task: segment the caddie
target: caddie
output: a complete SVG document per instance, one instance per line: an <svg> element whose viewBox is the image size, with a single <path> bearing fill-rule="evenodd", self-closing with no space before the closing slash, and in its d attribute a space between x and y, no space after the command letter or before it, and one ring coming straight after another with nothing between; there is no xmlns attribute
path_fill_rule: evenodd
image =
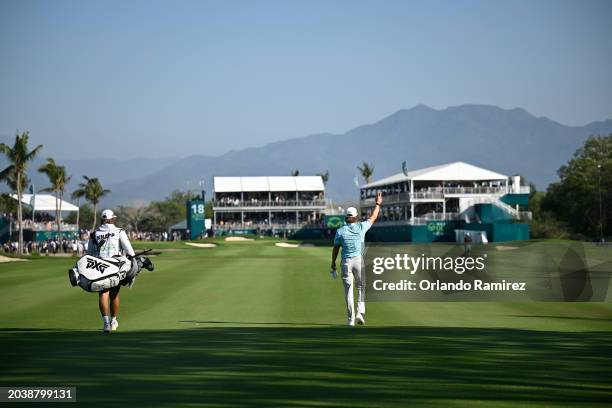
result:
<svg viewBox="0 0 612 408"><path fill-rule="evenodd" d="M90 235L87 251L88 254L102 258L110 258L114 256L126 256L131 259L136 255L125 231L115 225L116 216L112 210L107 209L103 211L101 216L102 220L101 225L93 231ZM120 302L119 293L121 285L119 285L110 289L99 292L99 307L103 320L103 332L116 331L119 325L117 318L119 310Z"/></svg>
<svg viewBox="0 0 612 408"><path fill-rule="evenodd" d="M354 326L356 321L359 325L365 325L365 272L362 267L363 244L366 233L375 222L378 216L382 202L382 195L379 191L376 196L375 207L368 219L362 222L357 222L358 218L357 208L351 207L346 210L345 219L346 224L337 230L334 241L334 246L332 252L332 271L335 276L337 257L341 247L342 249L342 273L341 275L344 287L348 318L347 322L349 326ZM357 314L355 316L353 286L356 281L357 293Z"/></svg>

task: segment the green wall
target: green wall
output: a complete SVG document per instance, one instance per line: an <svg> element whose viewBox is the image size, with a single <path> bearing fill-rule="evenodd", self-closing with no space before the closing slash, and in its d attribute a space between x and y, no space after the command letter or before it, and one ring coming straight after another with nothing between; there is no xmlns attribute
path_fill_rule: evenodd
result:
<svg viewBox="0 0 612 408"><path fill-rule="evenodd" d="M327 237L328 229L322 228L301 228L291 235L291 239L302 240L308 240L319 239ZM335 234L335 229L332 233ZM333 239L333 234L332 237Z"/></svg>
<svg viewBox="0 0 612 408"><path fill-rule="evenodd" d="M529 224L514 224L493 224L493 241L496 242L514 241L521 240L530 240L530 228Z"/></svg>
<svg viewBox="0 0 612 408"><path fill-rule="evenodd" d="M433 230L430 225L424 225L380 226L374 225L366 235L366 242L455 242L455 229L462 229L474 231L485 231L490 242L500 242L522 240L530 240L530 226L527 224L505 223L507 222L495 223L470 224L463 222L444 222L444 227L438 227Z"/></svg>
<svg viewBox="0 0 612 408"><path fill-rule="evenodd" d="M415 230L408 225L394 226L377 226L376 224L366 233L366 241L371 242L412 242L412 232Z"/></svg>
<svg viewBox="0 0 612 408"><path fill-rule="evenodd" d="M479 216L482 223L512 222L513 218L512 215L503 209L493 204L475 204L475 211Z"/></svg>
<svg viewBox="0 0 612 408"><path fill-rule="evenodd" d="M58 235L57 231L36 231L35 233L36 241L38 242L45 241L49 239L56 238ZM76 239L78 233L74 232L62 231L62 237L69 239ZM28 232L24 230L24 238L26 241L29 239L25 239L25 235ZM30 235L30 240L32 235Z"/></svg>
<svg viewBox="0 0 612 408"><path fill-rule="evenodd" d="M500 200L505 203L512 206L519 205L524 206L528 206L529 200L529 194L507 194L502 197L501 198Z"/></svg>

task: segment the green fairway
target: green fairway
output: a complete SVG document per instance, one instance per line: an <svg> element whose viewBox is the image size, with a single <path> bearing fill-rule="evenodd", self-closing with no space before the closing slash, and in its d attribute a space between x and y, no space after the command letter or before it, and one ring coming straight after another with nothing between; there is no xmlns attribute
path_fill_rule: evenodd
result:
<svg viewBox="0 0 612 408"><path fill-rule="evenodd" d="M195 248L182 243L146 244L161 251L154 259L156 272L142 272L133 289L123 288L119 331L108 336L100 333L101 321L97 307L97 295L69 286L66 270L75 263L73 258L38 257L27 261L0 264L0 337L3 366L0 372L0 385L77 386L78 401L87 405L116 403L146 406L322 406L331 407L460 406L609 406L612 398L612 308L609 303L368 302L367 327L346 328L342 281L329 279L330 247L278 248L271 239L229 243L218 239L216 248ZM612 255L610 248L587 247L591 257L609 262Z"/></svg>

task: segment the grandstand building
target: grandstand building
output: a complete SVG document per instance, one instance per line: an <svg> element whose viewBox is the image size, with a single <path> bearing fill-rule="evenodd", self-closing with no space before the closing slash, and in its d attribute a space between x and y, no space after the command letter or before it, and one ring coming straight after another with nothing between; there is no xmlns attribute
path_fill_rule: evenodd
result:
<svg viewBox="0 0 612 408"><path fill-rule="evenodd" d="M294 176L287 177L213 177L213 226L217 233L253 233L258 230L296 230L306 225L315 225L322 222L324 210L326 206L324 182L320 176Z"/></svg>
<svg viewBox="0 0 612 408"><path fill-rule="evenodd" d="M413 241L420 242L443 241L461 241L467 231L478 241L504 241L529 239L529 226L526 222L532 216L527 210L529 194L529 186L520 186L520 176L509 176L462 162L455 162L401 173L360 186L361 214L369 214L374 206L374 198L377 191L383 192L383 202L379 220L368 236L369 241Z"/></svg>
<svg viewBox="0 0 612 408"><path fill-rule="evenodd" d="M22 225L24 234L24 241L38 242L45 241L52 238L57 238L57 225L55 221L55 216L56 206L59 202L55 196L47 194L23 194L21 199L24 210L24 216ZM18 229L19 227L15 217L5 216L0 217L0 243L17 240ZM62 218L61 224L62 236L69 239L74 239L78 237L78 226L74 224L65 223ZM79 207L61 199L61 216L67 213L74 212L79 213ZM9 196L14 200L18 200L16 193Z"/></svg>

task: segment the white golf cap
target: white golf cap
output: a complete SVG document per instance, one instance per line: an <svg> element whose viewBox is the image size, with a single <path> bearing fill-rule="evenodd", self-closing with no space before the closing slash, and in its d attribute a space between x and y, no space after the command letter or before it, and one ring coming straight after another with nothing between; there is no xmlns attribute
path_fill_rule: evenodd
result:
<svg viewBox="0 0 612 408"><path fill-rule="evenodd" d="M354 207L350 207L346 210L345 215L348 217L356 217L358 214L357 209Z"/></svg>
<svg viewBox="0 0 612 408"><path fill-rule="evenodd" d="M109 209L106 209L102 211L101 218L105 220L116 218L116 216L113 211Z"/></svg>

